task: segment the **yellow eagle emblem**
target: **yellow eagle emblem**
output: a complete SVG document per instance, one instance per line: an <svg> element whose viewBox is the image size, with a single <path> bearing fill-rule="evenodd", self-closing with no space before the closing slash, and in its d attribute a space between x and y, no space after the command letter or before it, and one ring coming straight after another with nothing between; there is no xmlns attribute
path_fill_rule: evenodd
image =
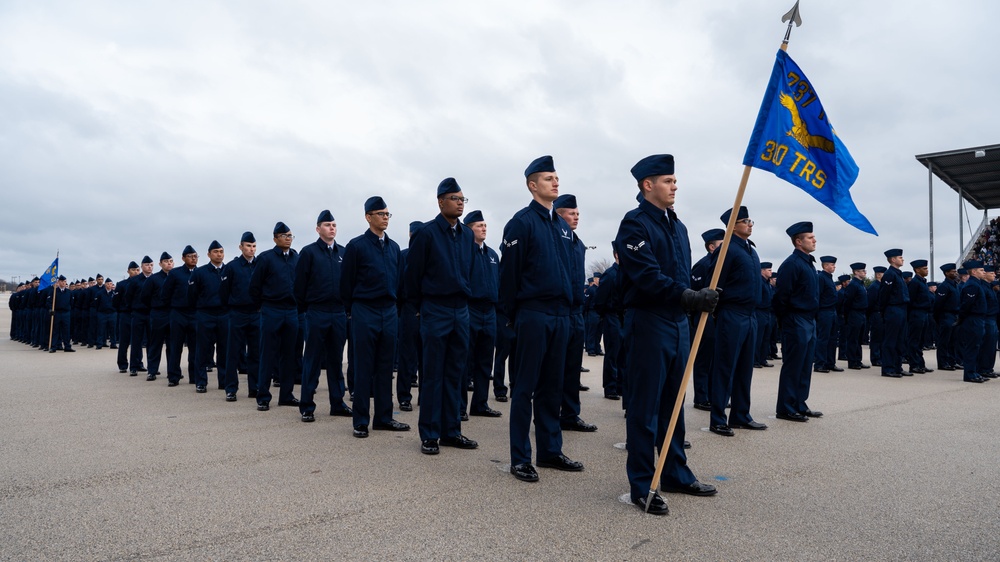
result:
<svg viewBox="0 0 1000 562"><path fill-rule="evenodd" d="M786 135L793 138L806 149L817 148L826 152L831 153L835 153L835 146L832 140L822 136L810 134L808 130L805 122L801 119L798 108L791 96L783 92L780 92L779 103L790 112L793 125L791 130L786 132Z"/></svg>

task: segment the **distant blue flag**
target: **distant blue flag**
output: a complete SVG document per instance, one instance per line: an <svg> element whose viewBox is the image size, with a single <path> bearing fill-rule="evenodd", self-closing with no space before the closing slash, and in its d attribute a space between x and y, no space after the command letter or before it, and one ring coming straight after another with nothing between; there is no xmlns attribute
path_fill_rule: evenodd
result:
<svg viewBox="0 0 1000 562"><path fill-rule="evenodd" d="M51 286L56 284L59 275L58 270L58 263L59 259L58 256L40 277L40 282L38 287L38 291L42 291Z"/></svg>
<svg viewBox="0 0 1000 562"><path fill-rule="evenodd" d="M808 193L854 227L877 236L876 231L866 217L859 212L850 195L850 189L857 178L859 169L845 146L833 130L816 92L804 74L785 51L779 49L771 76L743 162L746 165L770 172Z"/></svg>

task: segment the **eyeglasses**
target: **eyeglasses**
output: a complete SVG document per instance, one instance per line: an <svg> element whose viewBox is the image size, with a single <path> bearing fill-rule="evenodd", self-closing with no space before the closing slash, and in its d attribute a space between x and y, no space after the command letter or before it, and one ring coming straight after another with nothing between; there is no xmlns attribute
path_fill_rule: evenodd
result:
<svg viewBox="0 0 1000 562"><path fill-rule="evenodd" d="M388 212L373 212L368 214L370 215L374 215L381 218L391 218L392 214Z"/></svg>
<svg viewBox="0 0 1000 562"><path fill-rule="evenodd" d="M444 197L444 199L451 200L449 201L468 203L469 199L465 197L453 196L447 196L449 197Z"/></svg>
<svg viewBox="0 0 1000 562"><path fill-rule="evenodd" d="M754 221L750 219L742 219L737 221L738 223L742 223L748 226L752 226L754 225Z"/></svg>
<svg viewBox="0 0 1000 562"><path fill-rule="evenodd" d="M293 234L289 233L285 233L283 234L279 234L274 237L289 240L294 240L295 236Z"/></svg>

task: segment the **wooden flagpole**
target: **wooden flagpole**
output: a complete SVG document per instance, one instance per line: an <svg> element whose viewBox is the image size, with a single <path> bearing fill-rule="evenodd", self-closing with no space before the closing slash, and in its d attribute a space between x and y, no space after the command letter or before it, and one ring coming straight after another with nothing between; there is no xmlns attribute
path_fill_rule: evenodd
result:
<svg viewBox="0 0 1000 562"><path fill-rule="evenodd" d="M651 501L658 489L660 480L668 454L669 444L675 431L680 411L685 399L687 388L692 377L694 365L708 318L708 312L702 312L700 317L689 353L679 391L676 398L667 430L660 448L660 452L648 495L646 501L645 511L648 512ZM727 225L721 249L709 283L709 289L715 290L724 265L733 232L752 167L747 165L744 170ZM801 20L798 13L798 0L791 10L783 16L782 22L789 21L784 39L780 48L786 50L793 22L801 26Z"/></svg>
<svg viewBox="0 0 1000 562"><path fill-rule="evenodd" d="M50 328L49 332L48 345L47 349L51 351L52 349L52 342L54 323L54 318L57 295L57 290L58 276L52 286L53 295L52 304L52 308L50 312ZM59 250L57 250L57 255L56 262L58 265ZM58 273L58 267L55 273Z"/></svg>

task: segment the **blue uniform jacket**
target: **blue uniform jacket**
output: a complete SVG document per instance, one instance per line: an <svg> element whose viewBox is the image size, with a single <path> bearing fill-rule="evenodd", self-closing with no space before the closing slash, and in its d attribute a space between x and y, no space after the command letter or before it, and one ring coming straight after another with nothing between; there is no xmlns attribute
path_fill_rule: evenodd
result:
<svg viewBox="0 0 1000 562"><path fill-rule="evenodd" d="M188 292L193 270L189 270L186 265L179 267L175 267L165 281L161 290L163 297L170 305L173 310L187 310L191 308Z"/></svg>
<svg viewBox="0 0 1000 562"><path fill-rule="evenodd" d="M115 312L114 301L115 291L109 291L103 287L97 294L95 301L95 306L98 313L111 313Z"/></svg>
<svg viewBox="0 0 1000 562"><path fill-rule="evenodd" d="M255 304L250 295L250 280L258 262L256 256L252 261L248 261L241 255L232 260L224 267L222 283L219 290L221 300L224 306L240 312L256 312L259 308L259 304Z"/></svg>
<svg viewBox="0 0 1000 562"><path fill-rule="evenodd" d="M594 308L601 316L610 315L612 314L617 315L622 311L619 287L619 265L615 263L602 273L601 281L597 289L597 293L595 297Z"/></svg>
<svg viewBox="0 0 1000 562"><path fill-rule="evenodd" d="M620 224L616 239L619 252L620 283L623 308L640 308L660 311L679 317L685 316L680 300L683 292L690 288L691 272L691 253L687 230L671 209L664 211L643 198L637 208L627 213Z"/></svg>
<svg viewBox="0 0 1000 562"><path fill-rule="evenodd" d="M725 262L719 280L718 287L720 291L719 306L752 310L757 306L761 297L761 286L762 280L759 256L747 240L734 236L730 240ZM713 269L718 266L718 257L721 250L721 246L712 253L711 265Z"/></svg>
<svg viewBox="0 0 1000 562"><path fill-rule="evenodd" d="M569 226L559 215L533 200L529 205L516 213L504 227L499 289L500 304L505 314L513 324L518 310L522 308L560 316L570 315L573 302L572 264L571 257L573 238Z"/></svg>
<svg viewBox="0 0 1000 562"><path fill-rule="evenodd" d="M191 275L188 291L188 298L189 306L202 310L218 311L223 309L223 304L220 295L220 287L222 283L223 267L217 267L210 263L197 268Z"/></svg>
<svg viewBox="0 0 1000 562"><path fill-rule="evenodd" d="M937 291L935 292L934 313L935 317L939 317L943 314L957 314L960 302L960 290L956 280L947 279L938 285Z"/></svg>
<svg viewBox="0 0 1000 562"><path fill-rule="evenodd" d="M296 308L294 289L295 270L298 258L298 254L295 250L290 248L286 256L277 246L262 253L255 258L258 263L254 269L250 281L249 292L253 306L260 307L263 303L276 308L289 309Z"/></svg>
<svg viewBox="0 0 1000 562"><path fill-rule="evenodd" d="M844 298L844 312L857 311L866 312L868 308L868 293L862 281L854 277L849 284L842 291Z"/></svg>
<svg viewBox="0 0 1000 562"><path fill-rule="evenodd" d="M341 275L341 295L347 312L350 313L354 301L365 301L377 306L396 303L397 299L400 252L398 244L389 238L388 234L384 233L384 246L380 245L379 239L370 229L346 244Z"/></svg>
<svg viewBox="0 0 1000 562"><path fill-rule="evenodd" d="M344 305L341 296L341 274L345 248L334 241L331 248L319 238L317 241L302 248L296 268L294 287L295 299L301 311L312 309L330 312L344 312Z"/></svg>
<svg viewBox="0 0 1000 562"><path fill-rule="evenodd" d="M168 274L162 270L160 270L149 277L143 285L140 296L141 302L147 307L151 309L169 309L169 302L163 300L161 293L161 289L167 278Z"/></svg>
<svg viewBox="0 0 1000 562"><path fill-rule="evenodd" d="M470 303L482 305L496 305L498 301L499 277L499 266L500 260L498 254L484 243L481 249L478 245L473 244L473 252L472 267L470 275L470 282L471 292Z"/></svg>
<svg viewBox="0 0 1000 562"><path fill-rule="evenodd" d="M887 306L895 305L905 305L909 303L909 294L905 281L897 267L889 266L883 276L880 287L878 290L878 302L879 310L883 313Z"/></svg>
<svg viewBox="0 0 1000 562"><path fill-rule="evenodd" d="M985 317L987 313L987 301L986 292L991 290L987 285L983 283L978 279L970 277L963 287L961 292L959 314L959 322L971 316L981 316Z"/></svg>
<svg viewBox="0 0 1000 562"><path fill-rule="evenodd" d="M54 291L46 291L49 292L46 301L46 307L50 310L52 310L52 299L54 294L55 300L55 312L70 312L72 297L72 291L65 289L60 290L58 287L53 287Z"/></svg>
<svg viewBox="0 0 1000 562"><path fill-rule="evenodd" d="M915 275L907 286L909 297L909 306L911 310L917 310L930 311L933 305L934 295L929 289L924 278Z"/></svg>
<svg viewBox="0 0 1000 562"><path fill-rule="evenodd" d="M457 306L467 302L471 295L470 276L473 250L475 249L474 236L471 230L459 221L456 224L453 239L451 227L443 216L439 214L431 221L415 232L410 241L406 265L404 282L407 300L419 308L421 300L428 298L449 302Z"/></svg>
<svg viewBox="0 0 1000 562"><path fill-rule="evenodd" d="M130 279L126 297L126 305L129 310L142 314L149 312L149 306L142 301L141 297L142 289L151 276L148 277L141 273Z"/></svg>
<svg viewBox="0 0 1000 562"><path fill-rule="evenodd" d="M792 313L815 315L819 308L819 277L814 267L815 258L809 254L796 249L779 267L773 303L776 314L780 316Z"/></svg>
<svg viewBox="0 0 1000 562"><path fill-rule="evenodd" d="M834 308L837 304L837 292L836 285L833 280L832 274L824 271L817 271L819 291L818 305L819 309ZM779 281L780 283L780 274Z"/></svg>

